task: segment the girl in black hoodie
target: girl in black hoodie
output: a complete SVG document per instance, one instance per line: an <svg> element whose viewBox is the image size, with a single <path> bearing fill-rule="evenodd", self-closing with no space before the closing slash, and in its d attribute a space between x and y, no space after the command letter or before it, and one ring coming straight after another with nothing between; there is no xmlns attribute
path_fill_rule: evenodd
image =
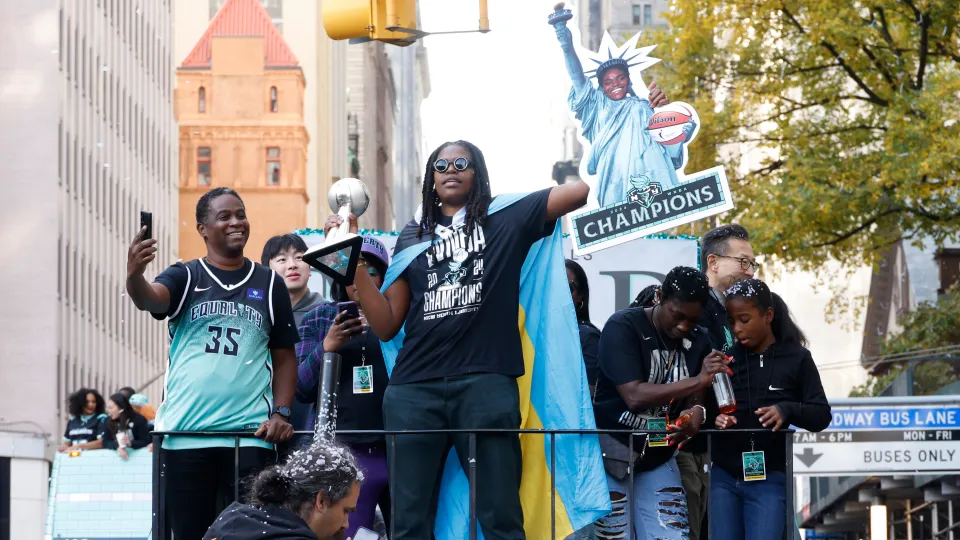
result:
<svg viewBox="0 0 960 540"><path fill-rule="evenodd" d="M769 540L781 538L785 527L785 473L786 447L784 435L775 433L792 425L813 432L820 432L830 424L831 414L816 365L807 349L805 336L792 319L785 303L760 280L750 279L736 284L726 292L725 305L736 342L733 348L732 382L738 409L730 414L719 414L714 422L717 429L769 429L770 433L732 434L715 437L712 455L714 465L711 480L711 511L715 517L711 540Z"/></svg>

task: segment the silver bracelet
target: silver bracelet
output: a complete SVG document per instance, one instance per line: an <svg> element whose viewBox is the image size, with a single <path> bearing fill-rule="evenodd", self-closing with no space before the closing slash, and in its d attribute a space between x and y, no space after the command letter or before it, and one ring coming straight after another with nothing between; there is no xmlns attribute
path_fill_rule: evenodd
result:
<svg viewBox="0 0 960 540"><path fill-rule="evenodd" d="M699 408L700 408L702 412L703 416L703 420L702 420L701 424L706 421L707 413L705 407L701 405L697 404L693 406Z"/></svg>

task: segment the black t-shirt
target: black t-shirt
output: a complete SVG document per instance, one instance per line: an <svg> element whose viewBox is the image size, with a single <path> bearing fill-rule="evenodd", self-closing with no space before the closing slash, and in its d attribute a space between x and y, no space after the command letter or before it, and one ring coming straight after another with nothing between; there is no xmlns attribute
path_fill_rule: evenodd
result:
<svg viewBox="0 0 960 540"><path fill-rule="evenodd" d="M616 387L635 381L661 384L677 382L699 374L703 360L710 350L709 337L700 329L695 329L688 338L683 340L681 347L673 352L662 342L643 307L625 309L612 315L605 325L601 335L599 359L600 373L593 403L598 429L645 429L649 418L666 418L668 403L638 411L630 411ZM634 443L635 451L644 455L637 465L638 470L650 470L669 460L674 455L675 447L669 446L645 448L646 436L638 435ZM685 408L683 403L676 403L670 409L670 422L674 421L677 413ZM618 434L614 436L628 445L628 437Z"/></svg>
<svg viewBox="0 0 960 540"><path fill-rule="evenodd" d="M273 319L268 348L275 349L292 348L300 340L288 292L283 280L278 275L273 281L272 301ZM170 291L170 302L167 312L162 314L151 314L155 319L162 320L176 314L182 302L188 280L188 272L183 263L178 262L164 270L154 281L163 285ZM241 269L228 271L220 269L208 263L203 266L204 270L210 272L222 283L228 287L245 280L250 274L251 265L256 264L246 258Z"/></svg>
<svg viewBox="0 0 960 540"><path fill-rule="evenodd" d="M411 290L410 308L405 321L405 338L391 377L391 384L402 384L470 373L495 373L515 377L523 376L524 368L518 325L520 273L530 247L542 238L553 233L556 222L546 223L546 210L550 188L530 194L486 218L485 225L476 228L468 239L465 225L460 224L438 231L436 243L413 261L402 274ZM411 245L430 240L429 236L415 238L418 226L414 220L403 229L395 248L395 255ZM446 226L451 226L453 219L447 218Z"/></svg>
<svg viewBox="0 0 960 540"><path fill-rule="evenodd" d="M372 331L367 331L362 335L354 338L347 342L337 351L342 357L337 405L337 430L364 430L379 431L384 429L382 408L384 394L388 381L388 377L379 341ZM372 367L372 393L357 393L354 388L355 367L364 365ZM338 435L337 439L349 444L371 444L384 441L384 435Z"/></svg>
<svg viewBox="0 0 960 540"><path fill-rule="evenodd" d="M599 346L601 331L591 324L581 322L579 325L579 333L583 358L587 376L588 384L592 386L597 384L597 380L599 373Z"/></svg>

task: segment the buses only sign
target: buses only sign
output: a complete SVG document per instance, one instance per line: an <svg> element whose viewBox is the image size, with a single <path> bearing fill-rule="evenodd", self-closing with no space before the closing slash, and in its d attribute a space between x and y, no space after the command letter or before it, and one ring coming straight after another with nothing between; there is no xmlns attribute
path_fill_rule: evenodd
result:
<svg viewBox="0 0 960 540"><path fill-rule="evenodd" d="M960 408L951 405L938 407L861 407L833 410L833 421L829 429L820 433L798 432L794 434L794 472L801 475L902 474L921 474L944 473L960 469Z"/></svg>

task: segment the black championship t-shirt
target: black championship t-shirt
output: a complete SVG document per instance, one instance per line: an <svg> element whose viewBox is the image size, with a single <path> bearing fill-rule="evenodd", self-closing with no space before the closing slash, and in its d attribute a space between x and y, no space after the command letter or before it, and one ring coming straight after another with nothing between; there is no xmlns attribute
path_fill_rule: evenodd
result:
<svg viewBox="0 0 960 540"><path fill-rule="evenodd" d="M530 247L538 240L553 233L556 222L546 223L546 209L550 188L531 194L487 217L484 226L476 228L468 238L465 224L454 225L450 217L437 235L437 241L407 267L402 275L409 285L411 293L410 309L405 322L405 338L391 377L391 384L402 384L470 373L495 373L515 377L523 375L524 367L518 326L520 273ZM418 225L414 220L403 229L395 248L395 255L409 246L431 239L426 233L421 239L416 238Z"/></svg>
<svg viewBox="0 0 960 540"><path fill-rule="evenodd" d="M613 314L604 326L601 336L599 357L600 373L596 390L594 408L598 429L647 429L647 420L653 418L666 418L668 403L640 411L630 411L616 387L636 381L658 384L673 383L698 375L704 358L710 351L709 338L701 328L694 329L689 338L683 340L680 349L668 350L642 307L626 309ZM669 460L674 454L675 446L645 447L645 437L639 435L634 442L635 451L643 456L637 464L638 470L650 470ZM675 421L674 415L686 408L682 402L670 407L670 423ZM617 433L616 438L628 445L628 438Z"/></svg>
<svg viewBox="0 0 960 540"><path fill-rule="evenodd" d="M384 429L383 418L383 397L388 382L388 378L379 339L369 330L345 343L338 351L342 358L337 406L337 430L364 430L379 431ZM383 435L338 434L337 439L348 444L373 444L385 441ZM355 367L370 366L372 389L363 384L366 370L355 370Z"/></svg>

